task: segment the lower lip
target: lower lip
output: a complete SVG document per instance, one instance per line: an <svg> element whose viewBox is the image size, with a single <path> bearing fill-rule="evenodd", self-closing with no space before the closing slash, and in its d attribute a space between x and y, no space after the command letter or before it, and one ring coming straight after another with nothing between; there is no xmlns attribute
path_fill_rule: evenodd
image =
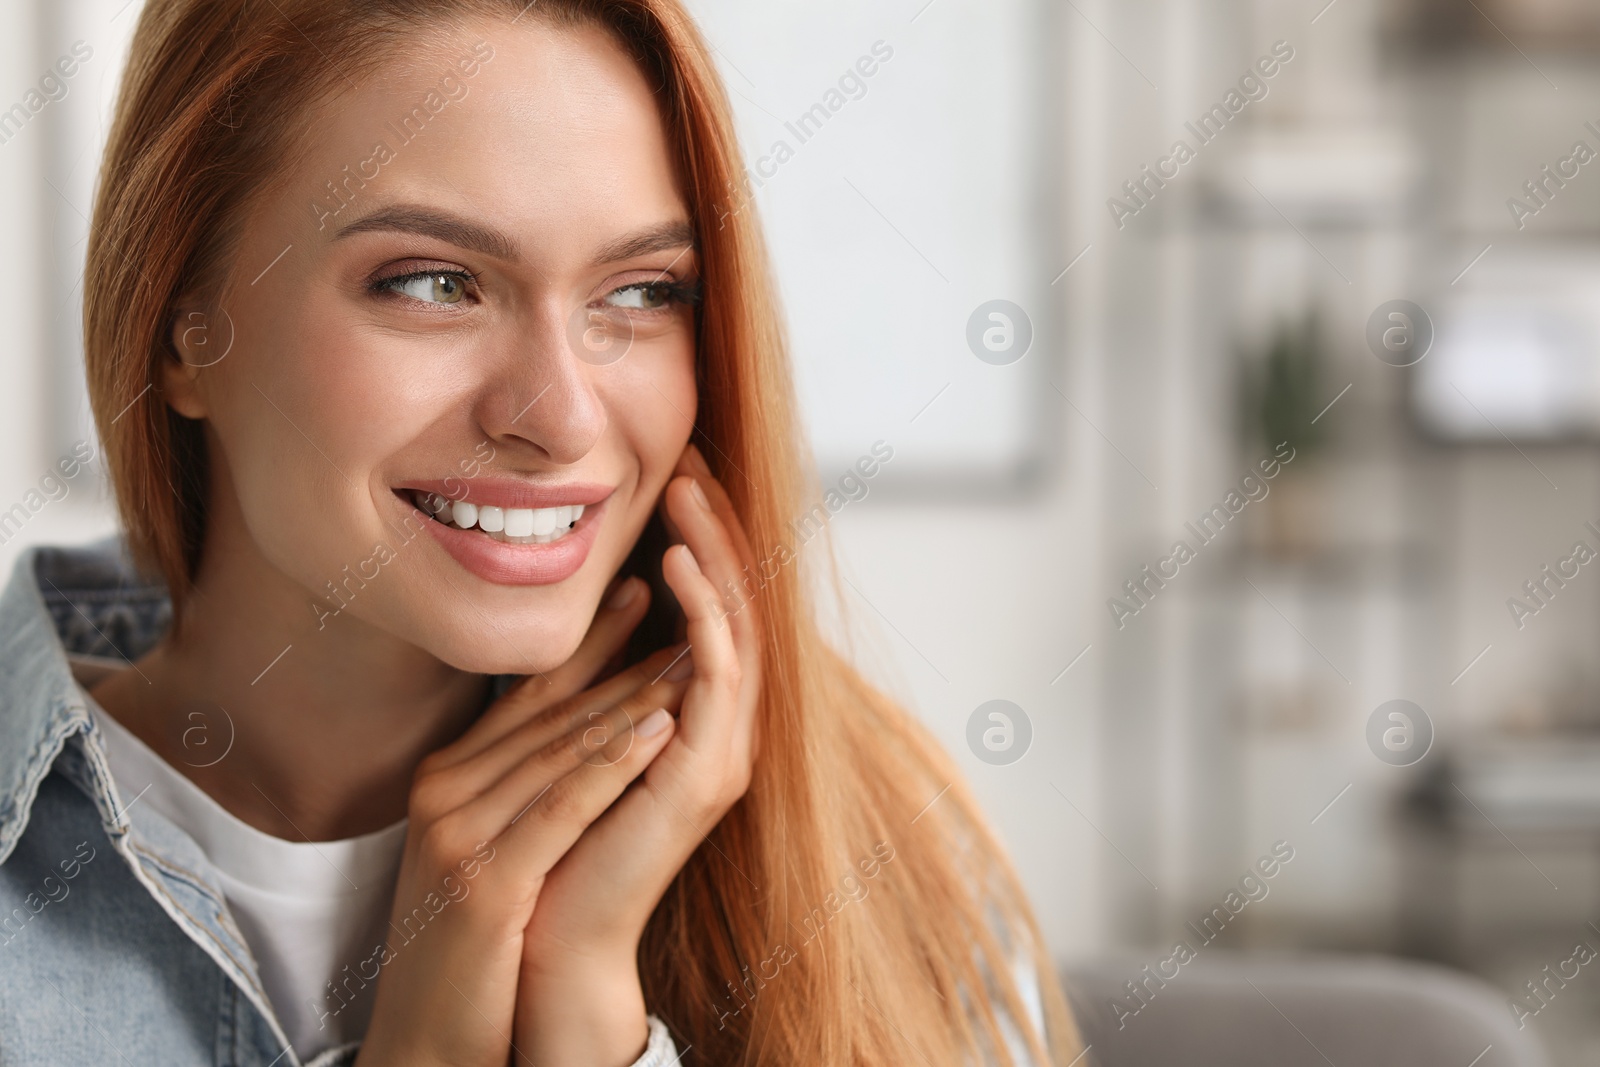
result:
<svg viewBox="0 0 1600 1067"><path fill-rule="evenodd" d="M609 501L609 497L596 504L589 505L569 533L557 540L541 544L517 544L497 541L479 532L463 530L443 524L430 517L424 518L427 528L440 545L464 568L483 580L496 584L517 586L553 584L569 578L581 568L597 535L599 521ZM407 509L422 512L403 495L398 496Z"/></svg>

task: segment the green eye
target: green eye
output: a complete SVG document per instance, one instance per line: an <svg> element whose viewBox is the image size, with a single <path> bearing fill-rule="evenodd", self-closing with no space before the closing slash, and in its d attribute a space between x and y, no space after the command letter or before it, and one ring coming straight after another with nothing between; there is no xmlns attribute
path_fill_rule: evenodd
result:
<svg viewBox="0 0 1600 1067"><path fill-rule="evenodd" d="M668 283L640 283L620 288L612 292L607 299L613 306L641 310L655 310L665 307L672 302L676 294L674 286Z"/></svg>
<svg viewBox="0 0 1600 1067"><path fill-rule="evenodd" d="M435 272L404 275L379 282L379 287L425 302L448 304L460 303L466 292L465 278L459 274Z"/></svg>

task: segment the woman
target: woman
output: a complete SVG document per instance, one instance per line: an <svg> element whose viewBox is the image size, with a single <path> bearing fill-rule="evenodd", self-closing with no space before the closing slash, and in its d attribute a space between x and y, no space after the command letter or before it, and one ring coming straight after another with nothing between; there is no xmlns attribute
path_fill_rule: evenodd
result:
<svg viewBox="0 0 1600 1067"><path fill-rule="evenodd" d="M676 1L150 0L141 18L104 164L85 276L87 377L130 552L41 550L24 557L0 607L8 654L0 767L0 880L21 907L0 951L0 1046L8 1062L472 1064L1068 1063L1080 1053L1071 1020L1019 884L951 763L926 733L826 646L814 622L789 521L812 507L776 306L723 95L702 41Z"/></svg>

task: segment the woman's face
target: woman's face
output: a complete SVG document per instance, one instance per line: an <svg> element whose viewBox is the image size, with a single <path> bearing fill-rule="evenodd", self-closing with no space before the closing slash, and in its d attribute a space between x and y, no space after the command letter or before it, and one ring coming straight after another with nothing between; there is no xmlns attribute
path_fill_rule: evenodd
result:
<svg viewBox="0 0 1600 1067"><path fill-rule="evenodd" d="M696 412L692 298L697 278L688 214L652 91L641 72L602 29L557 29L531 18L429 31L372 75L343 89L309 118L282 180L252 205L234 250L234 280L212 307L179 307L173 337L186 362L167 371L167 400L184 415L205 420L215 470L206 553L255 562L263 581L304 599L313 628L349 626L358 618L465 670L524 673L559 665L579 644L607 584L636 542L689 437Z"/></svg>

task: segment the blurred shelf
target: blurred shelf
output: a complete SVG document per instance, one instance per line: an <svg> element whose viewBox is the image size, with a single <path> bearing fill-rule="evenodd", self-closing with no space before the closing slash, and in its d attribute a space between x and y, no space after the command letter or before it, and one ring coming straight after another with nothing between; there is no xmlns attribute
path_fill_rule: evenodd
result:
<svg viewBox="0 0 1600 1067"><path fill-rule="evenodd" d="M1524 738L1504 737L1489 738L1453 749L1441 764L1441 768L1413 798L1415 808L1449 824L1454 832L1484 832L1495 836L1510 831L1543 835L1583 834L1600 840L1600 734L1567 733Z"/></svg>
<svg viewBox="0 0 1600 1067"><path fill-rule="evenodd" d="M1221 564L1212 568L1210 585L1232 587L1242 578L1312 588L1321 596L1331 591L1344 592L1351 596L1366 596L1381 588L1419 593L1436 589L1440 570L1437 550L1421 544L1399 545L1370 544L1329 547L1292 555L1280 555L1249 546L1236 546L1220 554Z"/></svg>

